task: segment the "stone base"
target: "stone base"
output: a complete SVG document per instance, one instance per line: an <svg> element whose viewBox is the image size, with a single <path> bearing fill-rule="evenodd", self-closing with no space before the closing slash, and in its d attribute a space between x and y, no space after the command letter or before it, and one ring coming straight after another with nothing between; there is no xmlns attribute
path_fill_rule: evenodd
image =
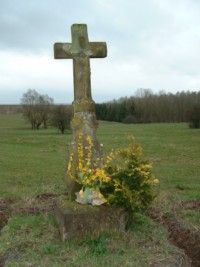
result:
<svg viewBox="0 0 200 267"><path fill-rule="evenodd" d="M60 197L56 202L55 210L59 225L61 237L62 241L73 240L77 240L79 241L83 239L88 235L93 236L98 236L100 233L114 231L125 231L125 215L126 215L124 211L120 209L108 206L100 206L82 205L72 201L67 200L66 197Z"/></svg>

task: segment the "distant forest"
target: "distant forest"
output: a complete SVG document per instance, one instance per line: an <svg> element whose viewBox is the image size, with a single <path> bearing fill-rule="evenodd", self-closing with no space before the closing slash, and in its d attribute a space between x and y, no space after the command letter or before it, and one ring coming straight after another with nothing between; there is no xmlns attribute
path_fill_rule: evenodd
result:
<svg viewBox="0 0 200 267"><path fill-rule="evenodd" d="M127 97L123 97L119 99L104 103L100 103L96 104L96 115L98 120L114 121L118 122L129 123L140 123L175 122L186 122L190 121L191 117L195 117L199 122L200 118L200 91L198 92L183 91L175 94L162 92L158 94L154 94L150 89L140 89L135 96Z"/></svg>
<svg viewBox="0 0 200 267"><path fill-rule="evenodd" d="M125 97L121 97L120 99L107 102L103 103L96 103L96 115L98 120L102 120L119 122L126 123L158 123L165 122L169 123L182 122L188 122L192 128L200 128L200 91L196 92L186 91L178 92L175 94L162 91L157 94L153 93L151 89L139 89L135 95L136 96ZM23 105L0 105L0 113L23 113ZM52 100L52 105L48 112L52 112L52 107L60 106L53 103L53 98ZM69 109L71 105L60 105L61 106L68 106ZM36 107L41 107L36 102Z"/></svg>

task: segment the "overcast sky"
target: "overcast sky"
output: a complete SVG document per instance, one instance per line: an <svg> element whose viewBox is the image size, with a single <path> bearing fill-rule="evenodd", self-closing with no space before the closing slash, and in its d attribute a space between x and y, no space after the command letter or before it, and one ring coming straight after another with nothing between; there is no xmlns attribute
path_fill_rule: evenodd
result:
<svg viewBox="0 0 200 267"><path fill-rule="evenodd" d="M155 94L161 90L174 93L184 90L200 91L200 0L194 0L0 0L0 104L18 104L23 94L29 89L34 89L41 94L46 94L53 98L55 103L69 103L73 101L73 83L72 60L54 60L53 46L54 42L71 42L71 25L75 23L86 23L88 27L89 41L103 41L107 43L108 53L107 58L91 59L91 78L93 99L97 102L101 102L119 98L123 96L130 96L135 94L138 88L151 88Z"/></svg>

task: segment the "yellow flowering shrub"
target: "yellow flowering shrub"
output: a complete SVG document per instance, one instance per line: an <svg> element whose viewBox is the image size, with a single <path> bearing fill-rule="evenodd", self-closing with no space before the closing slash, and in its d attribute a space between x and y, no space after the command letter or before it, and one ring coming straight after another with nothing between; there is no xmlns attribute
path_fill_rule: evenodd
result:
<svg viewBox="0 0 200 267"><path fill-rule="evenodd" d="M134 137L130 137L130 143L128 147L115 150L116 151L111 151L104 163L102 158L97 158L95 163L93 159L93 144L90 136L86 136L84 140L83 134L79 134L77 149L78 151L78 162L75 174L74 176L71 171L73 159L73 153L70 157L68 165L68 174L78 183L82 185L83 189L87 189L89 188L97 190L101 189L101 192L107 201L112 205L120 206L126 210L130 214L144 210L153 200L155 196L155 187L160 181L154 177L152 173L152 166L148 160L144 158L141 146L135 142ZM113 159L117 159L118 164L114 163Z"/></svg>
<svg viewBox="0 0 200 267"><path fill-rule="evenodd" d="M135 142L134 137L130 137L130 143L128 147L119 149L117 153L121 160L121 164L110 166L109 170L109 174L111 178L110 183L106 187L103 192L103 193L108 200L110 204L114 204L123 207L130 213L144 210L151 203L155 196L154 188L159 182L152 173L152 166L148 160L144 158L141 146Z"/></svg>

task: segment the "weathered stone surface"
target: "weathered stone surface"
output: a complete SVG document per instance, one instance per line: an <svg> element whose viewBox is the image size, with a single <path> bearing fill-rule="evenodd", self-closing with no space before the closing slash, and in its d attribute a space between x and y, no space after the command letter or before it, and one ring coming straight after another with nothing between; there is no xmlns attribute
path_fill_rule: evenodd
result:
<svg viewBox="0 0 200 267"><path fill-rule="evenodd" d="M92 100L91 92L90 69L90 58L103 58L107 56L107 48L105 42L89 42L87 31L87 24L73 24L71 28L72 38L72 43L54 43L54 55L55 59L73 59L74 88L74 100L75 102L79 101L83 102L85 100Z"/></svg>
<svg viewBox="0 0 200 267"><path fill-rule="evenodd" d="M76 174L76 170L78 159L77 145L78 143L78 137L81 133L84 138L89 135L93 143L92 151L93 155L92 161L95 162L97 157L100 158L102 157L101 147L96 137L96 130L98 125L96 120L95 109L95 104L92 98L91 89L91 81L90 77L91 73L90 68L90 58L103 58L107 56L107 47L105 42L89 42L86 24L75 24L71 26L72 39L72 43L56 43L54 46L54 55L55 59L73 59L74 92L74 99L73 104L74 116L71 124L73 132L73 136L72 141L69 147L69 156L73 154L74 161L72 165L72 172L74 177ZM68 195L70 199L75 197L75 192L79 191L80 187L74 180L72 180L70 175L66 171L66 183L67 187Z"/></svg>
<svg viewBox="0 0 200 267"><path fill-rule="evenodd" d="M56 202L56 207L55 209L57 218L59 223L61 238L63 241L72 240L80 240L84 239L87 235L92 236L96 236L103 232L118 231L125 231L125 212L121 209L116 208L107 206L102 206L100 207L88 205L82 205L75 202L72 202L66 199L66 197L60 197Z"/></svg>

